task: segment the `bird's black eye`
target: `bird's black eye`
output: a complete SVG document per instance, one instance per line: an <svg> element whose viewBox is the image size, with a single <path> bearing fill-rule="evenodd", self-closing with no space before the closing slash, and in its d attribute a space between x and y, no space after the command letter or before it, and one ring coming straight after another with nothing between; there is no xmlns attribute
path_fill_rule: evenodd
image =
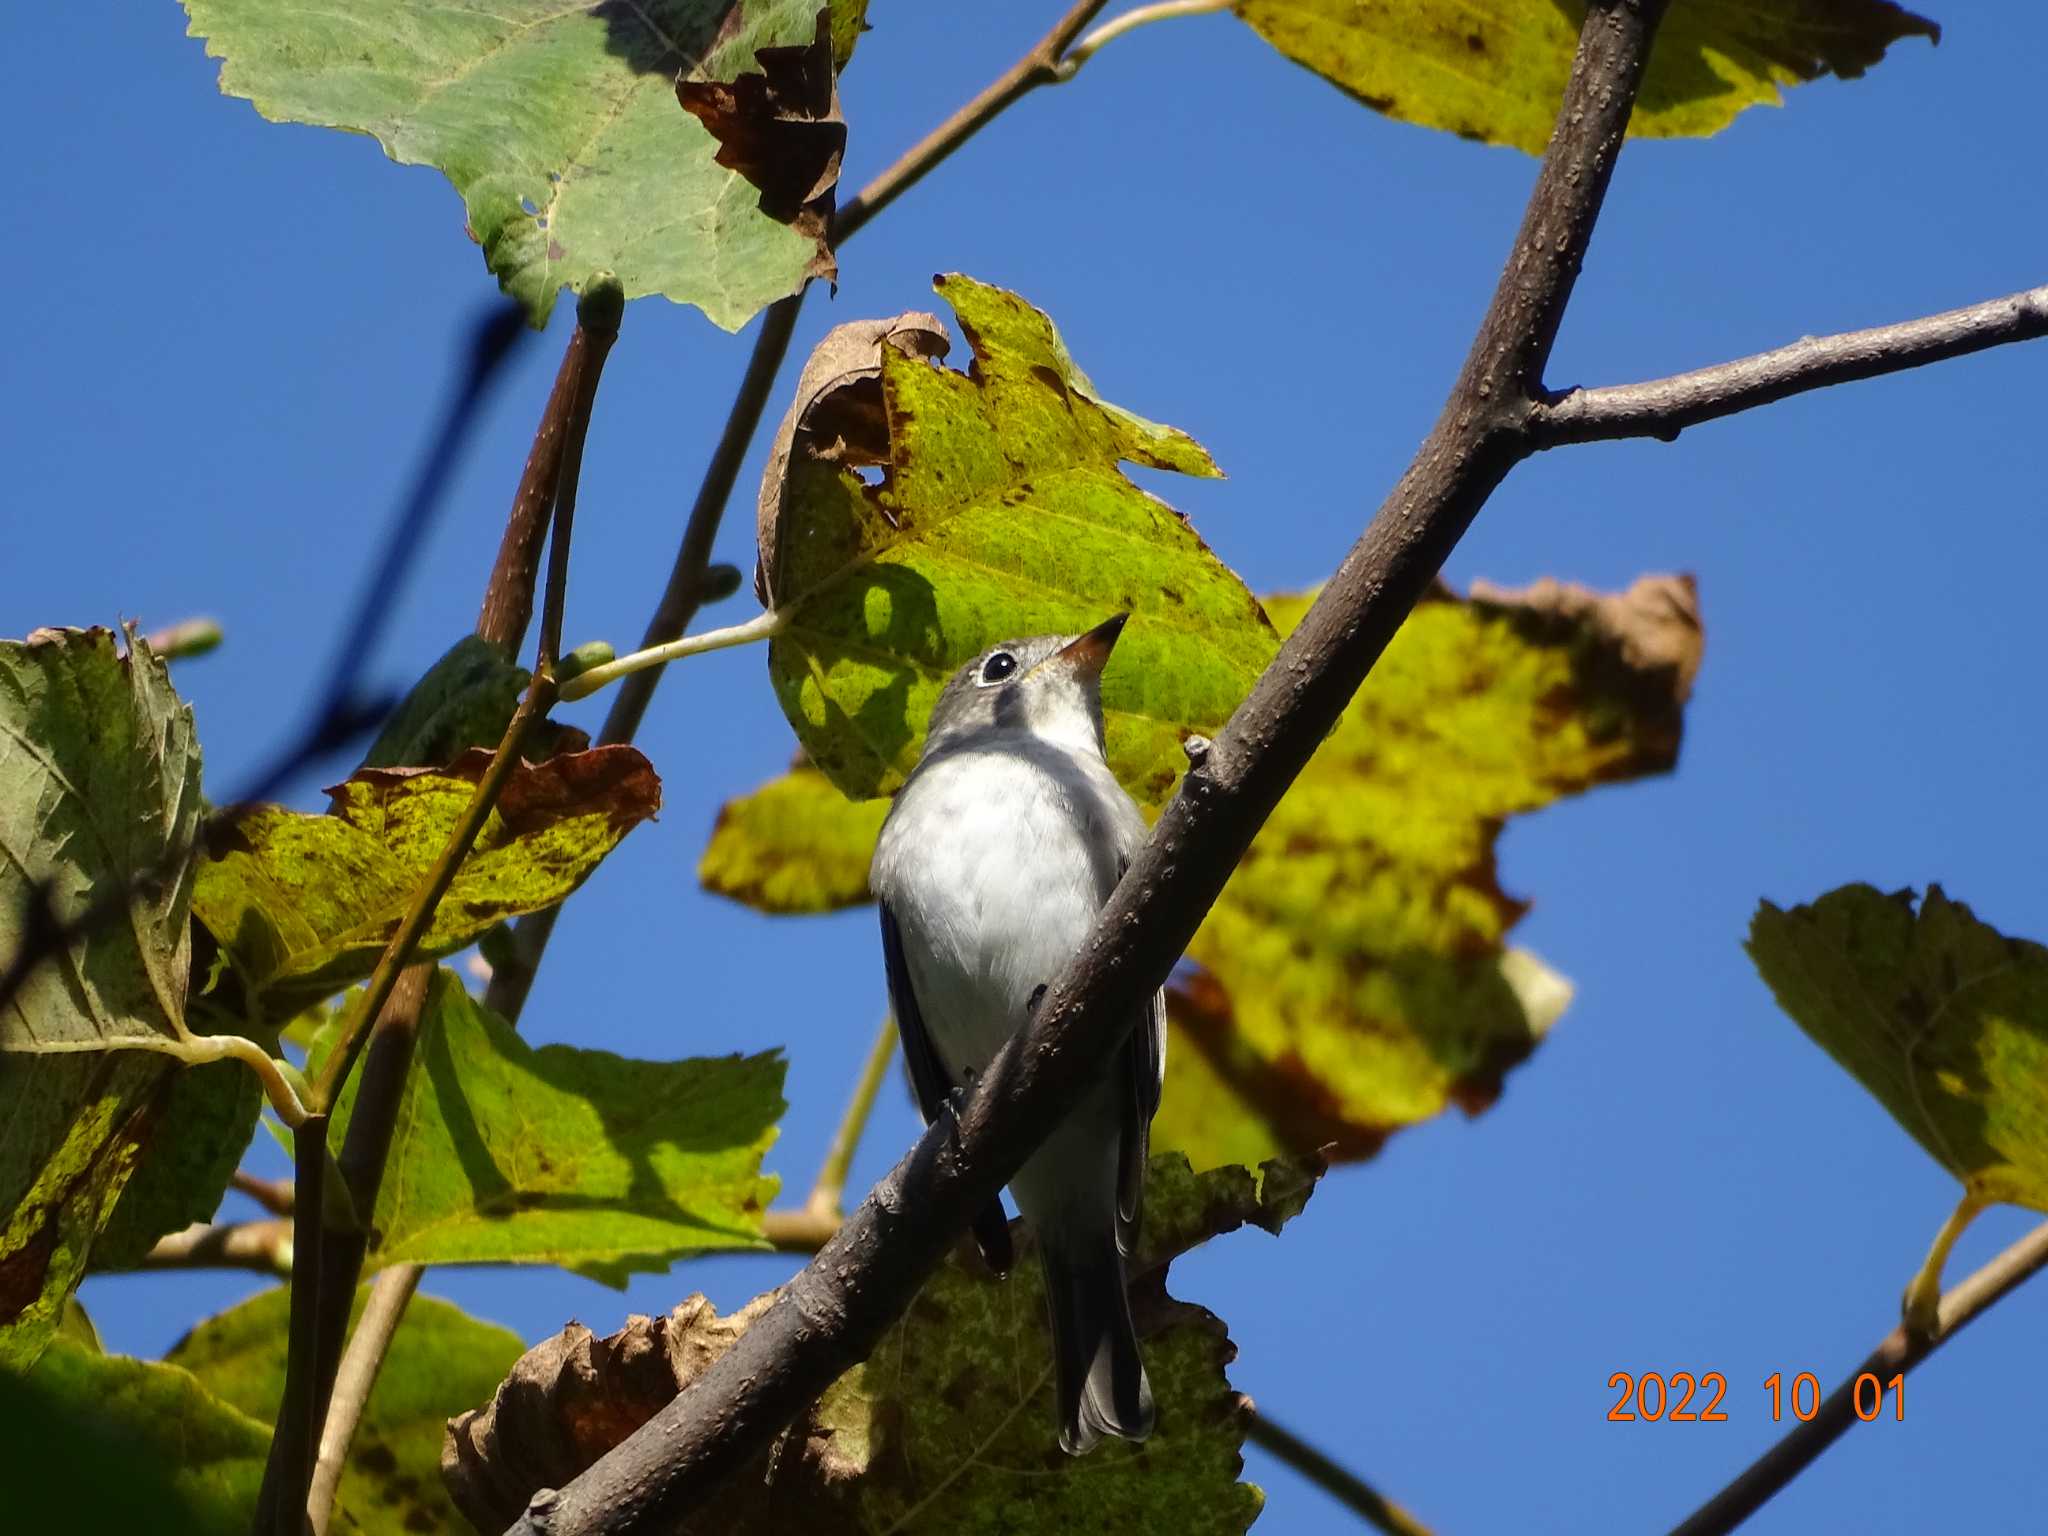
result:
<svg viewBox="0 0 2048 1536"><path fill-rule="evenodd" d="M988 657L981 668L981 681L985 684L992 684L1000 682L1012 675L1016 671L1017 663L1013 655L1004 651L997 651Z"/></svg>

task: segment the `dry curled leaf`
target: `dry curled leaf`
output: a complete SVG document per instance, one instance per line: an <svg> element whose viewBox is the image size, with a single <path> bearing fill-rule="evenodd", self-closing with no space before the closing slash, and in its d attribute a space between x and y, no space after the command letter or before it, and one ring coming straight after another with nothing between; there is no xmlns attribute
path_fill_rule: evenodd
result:
<svg viewBox="0 0 2048 1536"><path fill-rule="evenodd" d="M782 512L793 460L835 463L855 468L888 463L888 433L881 388L882 354L885 346L911 358L944 359L952 343L944 324L934 313L911 311L887 319L851 322L832 328L817 345L801 373L794 398L777 431L762 478L757 515L758 560L755 577L756 596L770 610L776 606L776 584L770 566L782 566Z"/></svg>
<svg viewBox="0 0 2048 1536"><path fill-rule="evenodd" d="M678 100L718 140L716 163L740 174L759 190L759 211L816 242L809 275L836 281L836 258L830 243L830 230L847 129L839 104L830 11L819 11L814 39L806 45L762 48L755 53L761 72L741 74L731 81L679 78L676 85Z"/></svg>

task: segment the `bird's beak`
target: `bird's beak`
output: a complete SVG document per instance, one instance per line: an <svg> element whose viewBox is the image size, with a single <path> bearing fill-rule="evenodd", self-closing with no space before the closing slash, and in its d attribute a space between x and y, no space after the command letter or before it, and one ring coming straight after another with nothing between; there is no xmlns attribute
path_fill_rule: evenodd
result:
<svg viewBox="0 0 2048 1536"><path fill-rule="evenodd" d="M1107 620L1074 639L1049 659L1086 676L1099 677L1129 617L1129 613L1121 613Z"/></svg>

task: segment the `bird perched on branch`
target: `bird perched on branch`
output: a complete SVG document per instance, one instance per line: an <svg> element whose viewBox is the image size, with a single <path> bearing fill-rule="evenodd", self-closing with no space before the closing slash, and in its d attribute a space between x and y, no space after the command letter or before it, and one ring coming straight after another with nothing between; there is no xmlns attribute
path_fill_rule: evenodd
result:
<svg viewBox="0 0 2048 1536"><path fill-rule="evenodd" d="M1099 679L1128 616L1120 615L1079 636L1039 636L997 644L957 671L934 707L921 761L898 792L884 825L871 868L892 1002L916 1095L928 1124L985 1068L1077 951L1147 831L1144 818L1106 765ZM1150 1122L1159 1102L1164 1056L1164 997L1157 993L1107 1070L1019 1171L1009 1188L1039 1247L1049 1302L1062 1448L1078 1456L1107 1435L1143 1440L1154 1425L1154 1408L1126 1298L1124 1266L1138 1231ZM999 1202L973 1224L982 1254L999 1274L1011 1266L1010 1236Z"/></svg>

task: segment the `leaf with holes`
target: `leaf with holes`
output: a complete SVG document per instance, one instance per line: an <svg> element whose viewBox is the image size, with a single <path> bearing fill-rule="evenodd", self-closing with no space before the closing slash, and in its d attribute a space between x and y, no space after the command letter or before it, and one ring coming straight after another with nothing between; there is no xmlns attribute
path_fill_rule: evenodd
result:
<svg viewBox="0 0 2048 1536"><path fill-rule="evenodd" d="M776 218L740 171L719 163L714 135L677 102L677 82L729 82L760 69L759 51L810 45L825 13L833 69L845 66L863 24L866 0L648 0L628 5L561 5L549 0L507 0L489 7L419 6L408 0L358 0L344 8L302 0L185 0L192 31L222 63L220 89L251 101L265 118L340 128L374 136L394 161L440 168L465 200L469 230L503 287L543 325L562 285L581 288L596 271L615 272L628 297L657 293L696 307L731 331L767 304L835 271L822 222Z"/></svg>
<svg viewBox="0 0 2048 1536"><path fill-rule="evenodd" d="M1585 15L1584 0L1390 0L1368 6L1352 0L1236 0L1235 12L1281 52L1386 116L1540 154L1548 141ZM1630 123L1630 134L1647 137L1706 136L1718 132L1750 105L1780 105L1782 88L1828 76L1854 79L1882 60L1891 45L1913 35L1939 41L1939 26L1886 0L1789 0L1764 7L1747 0L1687 0L1671 6L1660 25Z"/></svg>
<svg viewBox="0 0 2048 1536"><path fill-rule="evenodd" d="M178 1064L190 963L191 848L200 808L200 757L189 708L179 702L162 662L130 628L125 656L108 629L38 630L25 641L0 643L0 975L26 954L39 954L0 1019L0 1236L0 1367L23 1369L49 1341L98 1237L154 1138Z"/></svg>
<svg viewBox="0 0 2048 1536"><path fill-rule="evenodd" d="M1057 1449L1049 1331L1037 1265L1025 1261L1008 1280L993 1279L964 1245L937 1270L863 1363L838 1379L778 1444L724 1484L686 1530L740 1536L797 1531L1001 1531L1015 1536L1083 1530L1170 1530L1188 1536L1238 1536L1258 1514L1262 1493L1239 1480L1248 1405L1223 1376L1235 1352L1218 1318L1166 1294L1167 1264L1201 1243L1251 1224L1275 1234L1304 1206L1324 1168L1319 1160L1275 1162L1255 1176L1235 1167L1195 1176L1182 1157L1151 1161L1141 1251L1130 1263L1133 1312L1159 1413L1154 1436L1142 1446L1111 1442L1078 1460ZM527 1352L486 1407L451 1421L443 1465L457 1505L480 1530L503 1529L544 1481L557 1487L596 1461L706 1369L777 1299L773 1292L722 1318L698 1295L662 1319L637 1318L606 1339L576 1324Z"/></svg>
<svg viewBox="0 0 2048 1536"><path fill-rule="evenodd" d="M1107 404L1070 357L1048 318L1015 295L956 275L936 280L976 353L971 373L936 367L928 315L862 326L867 362L832 356L834 386L813 396L804 386L762 486L758 587L783 622L769 649L770 679L806 753L840 790L862 799L891 792L915 764L930 710L950 672L991 643L1028 634L1081 631L1122 610L1135 613L1102 680L1110 765L1141 803L1161 805L1185 766L1181 738L1218 729L1275 652L1276 640L1263 609L1179 515L1121 474L1122 460L1204 476L1217 471L1191 438ZM879 485L862 480L865 466L883 467ZM844 327L820 346L829 355L844 338Z"/></svg>
<svg viewBox="0 0 2048 1536"><path fill-rule="evenodd" d="M275 1024L370 974L466 809L492 754L476 748L443 769L364 769L328 791L336 814L319 817L263 805L239 816L210 838L193 897L193 914L224 953L247 1009ZM642 754L629 746L609 746L517 766L418 946L422 958L451 954L506 917L551 907L570 895L631 829L660 809L660 782Z"/></svg>
<svg viewBox="0 0 2048 1536"><path fill-rule="evenodd" d="M1783 1009L1974 1197L2048 1210L2048 947L2003 935L1932 885L1916 909L1912 891L1884 892L1855 883L1788 910L1764 901L1753 919L1747 949Z"/></svg>
<svg viewBox="0 0 2048 1536"><path fill-rule="evenodd" d="M419 1294L408 1305L363 1411L336 1494L337 1522L329 1528L381 1536L463 1529L438 1473L446 1420L492 1392L523 1351L517 1334L474 1318L447 1302ZM219 1401L265 1425L275 1421L285 1382L290 1291L276 1286L200 1324L168 1353L165 1364L186 1369ZM370 1288L358 1289L350 1323L360 1316Z"/></svg>
<svg viewBox="0 0 2048 1536"><path fill-rule="evenodd" d="M759 1170L783 1109L783 1063L778 1053L652 1063L564 1045L532 1046L468 995L455 973L442 968L432 982L371 1224L373 1263L541 1263L565 1265L619 1287L631 1272L658 1272L686 1253L762 1246L761 1213L779 1185ZM333 1139L341 1138L355 1106L359 1076L352 1076L334 1108ZM333 1036L318 1041L308 1068L316 1073Z"/></svg>

